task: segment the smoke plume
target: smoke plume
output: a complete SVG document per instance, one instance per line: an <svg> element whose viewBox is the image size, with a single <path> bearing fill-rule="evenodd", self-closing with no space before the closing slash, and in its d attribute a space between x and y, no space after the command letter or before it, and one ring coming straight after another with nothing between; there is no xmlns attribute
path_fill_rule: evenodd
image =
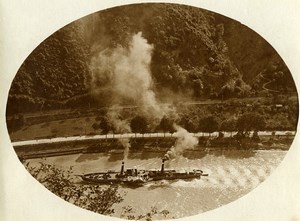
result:
<svg viewBox="0 0 300 221"><path fill-rule="evenodd" d="M129 122L121 118L121 112L122 108L117 105L129 103L137 106L138 111L153 122L160 120L161 116L178 114L173 108L160 104L156 97L153 87L153 81L150 70L151 58L154 47L148 43L146 39L142 37L142 32L133 35L128 47L119 46L113 49L104 49L92 58L91 63L91 78L90 87L92 92L99 97L102 102L107 102L104 98L110 98L110 104L115 108L110 108L107 114L108 119L118 133L130 132ZM182 153L185 148L193 148L198 142L194 136L181 127L174 125L178 137L175 145L166 153L165 158L168 159L173 158ZM126 158L130 144L124 140L125 155L124 158Z"/></svg>
<svg viewBox="0 0 300 221"><path fill-rule="evenodd" d="M153 89L153 82L150 70L151 58L153 49L153 45L149 44L146 39L143 38L141 31L133 36L129 44L128 49L120 46L113 49L106 49L102 51L91 60L91 81L90 86L93 93L102 98L108 96L111 100L112 104L121 104L129 101L137 105L140 112L150 118L155 118L164 114L165 110L159 104L155 96ZM115 117L118 114L111 114L111 117Z"/></svg>
<svg viewBox="0 0 300 221"><path fill-rule="evenodd" d="M174 125L174 129L175 128L177 132L176 133L177 139L175 145L165 154L164 159L168 160L171 159L176 158L176 156L181 155L185 149L189 149L193 148L198 144L198 140L197 139L193 134L188 132L188 131L181 127L177 125Z"/></svg>
<svg viewBox="0 0 300 221"><path fill-rule="evenodd" d="M117 133L127 133L131 131L128 121L126 119L122 119L121 114L122 109L117 105L115 105L109 109L107 113L107 118L109 122L113 127L114 131Z"/></svg>
<svg viewBox="0 0 300 221"><path fill-rule="evenodd" d="M129 139L125 139L127 138L123 139L119 139L119 140L122 144L124 147L124 152L123 159L125 162L128 158L129 152L131 146L130 145Z"/></svg>

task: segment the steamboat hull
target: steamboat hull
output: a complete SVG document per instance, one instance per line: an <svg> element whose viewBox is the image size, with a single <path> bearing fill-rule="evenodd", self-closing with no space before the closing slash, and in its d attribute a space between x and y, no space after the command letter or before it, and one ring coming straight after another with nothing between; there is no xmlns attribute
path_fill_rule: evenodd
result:
<svg viewBox="0 0 300 221"><path fill-rule="evenodd" d="M164 159L163 161L161 170L144 170L130 169L124 170L124 162L122 162L121 171L119 172L112 171L110 170L106 172L91 173L82 175L79 175L84 182L107 185L116 184L121 184L134 187L142 186L146 183L163 180L184 180L201 179L201 176L208 176L208 174L204 174L202 170L198 169L195 169L191 171L181 172L174 170L164 170Z"/></svg>

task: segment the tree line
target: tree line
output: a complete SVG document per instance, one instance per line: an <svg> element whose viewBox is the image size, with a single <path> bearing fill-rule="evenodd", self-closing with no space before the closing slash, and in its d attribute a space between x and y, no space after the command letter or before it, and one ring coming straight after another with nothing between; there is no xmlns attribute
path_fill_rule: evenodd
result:
<svg viewBox="0 0 300 221"><path fill-rule="evenodd" d="M151 123L149 119L145 116L141 115L136 115L130 119L129 123L131 132L137 134L137 133L141 134L159 132L168 133L172 133L176 132L175 125L178 125L184 128L191 133L196 133L201 132L210 134L214 132L232 132L237 132L237 136L245 137L249 136L252 131L256 136L258 131L265 130L267 125L267 122L264 116L258 113L254 112L248 112L236 117L232 117L222 120L216 116L210 114L202 117L195 116L189 117L188 116L176 117L163 116L160 121L156 125ZM92 126L96 131L100 131L101 134L115 133L119 133L119 132L110 121L108 117L103 116L96 119L96 121ZM287 127L281 129L291 129Z"/></svg>

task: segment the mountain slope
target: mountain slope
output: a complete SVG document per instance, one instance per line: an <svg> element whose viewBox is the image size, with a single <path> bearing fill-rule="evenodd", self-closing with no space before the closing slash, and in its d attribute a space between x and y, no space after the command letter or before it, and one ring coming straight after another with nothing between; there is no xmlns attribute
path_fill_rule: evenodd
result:
<svg viewBox="0 0 300 221"><path fill-rule="evenodd" d="M40 44L26 60L20 68L12 84L9 96L7 112L12 113L72 107L83 107L93 102L93 92L91 88L91 60L104 50L109 50L121 47L128 48L132 35L141 32L143 37L153 46L151 67L149 67L153 78L153 88L160 97L179 94L187 96L191 99L239 97L250 96L256 91L263 90L257 76L261 73L265 73L270 78L281 83L280 92L295 91L295 87L291 74L275 50L263 39L253 31L233 20L211 12L188 6L172 4L136 4L108 9L85 17L61 29ZM105 106L107 101L103 98L100 105ZM281 81L283 76L286 81Z"/></svg>

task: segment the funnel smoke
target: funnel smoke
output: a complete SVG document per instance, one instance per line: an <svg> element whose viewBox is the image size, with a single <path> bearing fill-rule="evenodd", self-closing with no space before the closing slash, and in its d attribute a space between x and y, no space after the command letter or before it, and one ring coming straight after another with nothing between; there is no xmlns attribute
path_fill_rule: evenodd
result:
<svg viewBox="0 0 300 221"><path fill-rule="evenodd" d="M177 132L176 133L177 139L175 145L171 147L171 149L165 154L164 158L167 160L172 159L177 157L177 156L182 154L184 150L193 148L198 144L198 140L197 139L194 135L183 128L177 125L174 125L174 129L175 128Z"/></svg>

